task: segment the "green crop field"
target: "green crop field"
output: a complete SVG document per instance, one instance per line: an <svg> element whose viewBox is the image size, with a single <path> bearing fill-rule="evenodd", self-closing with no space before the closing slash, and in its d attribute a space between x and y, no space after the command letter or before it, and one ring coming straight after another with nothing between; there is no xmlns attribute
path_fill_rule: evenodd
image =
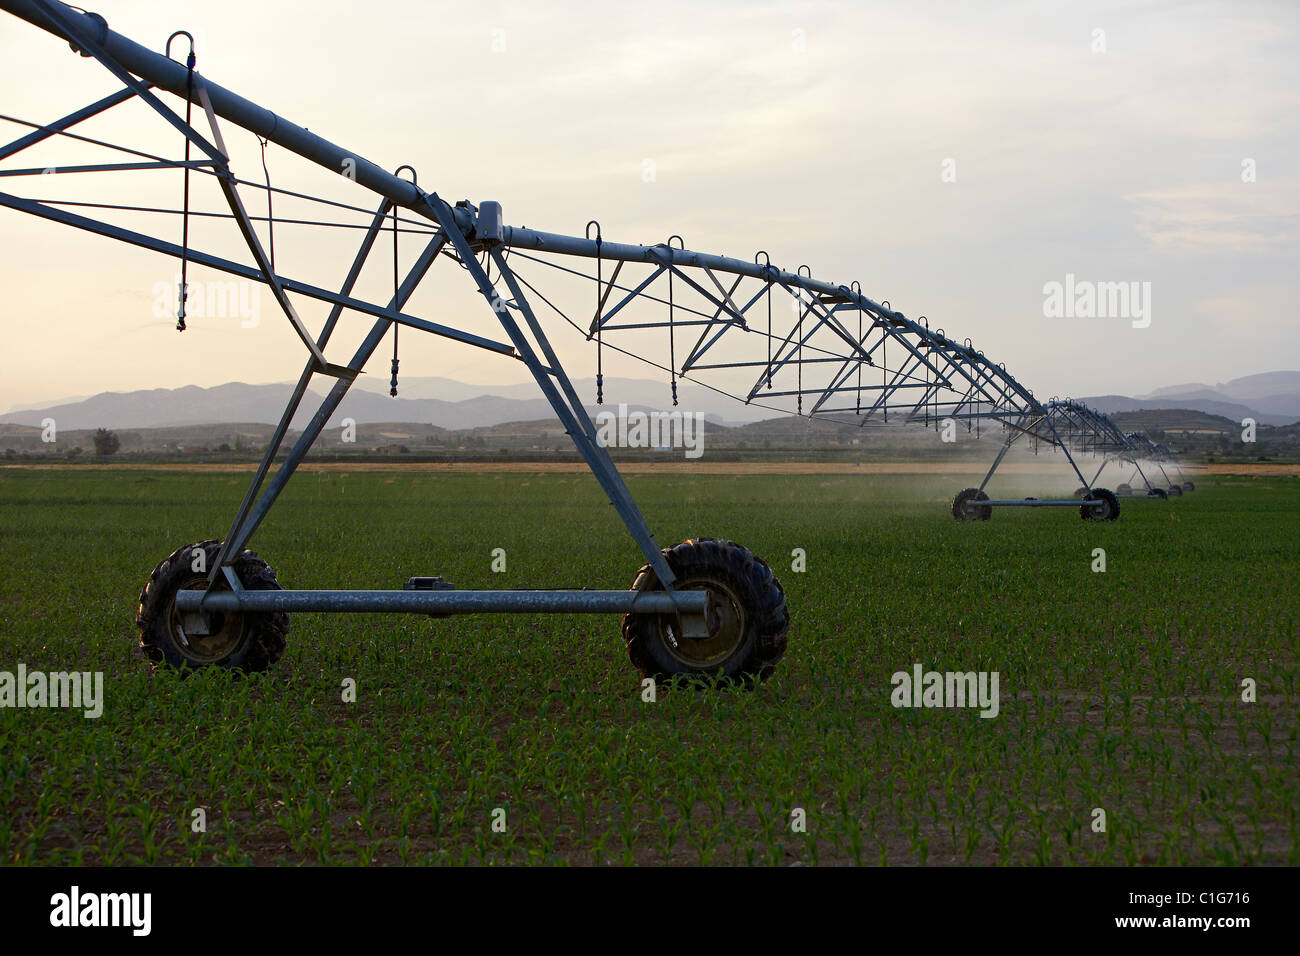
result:
<svg viewBox="0 0 1300 956"><path fill-rule="evenodd" d="M699 534L731 538L768 559L783 583L793 615L788 650L771 679L754 690L661 685L648 703L613 616L293 616L286 657L270 671L242 677L210 669L185 678L149 667L134 646L137 595L153 567L179 545L223 534L246 484L244 475L166 471L5 469L0 482L0 670L103 671L105 700L98 719L67 708L0 709L0 860L11 863L652 863L1079 864L1300 863L1300 670L1300 482L1290 477L1197 479L1196 493L1166 502L1125 499L1118 522L1082 522L1073 509L1002 509L989 522L957 523L948 513L955 480L904 476L636 476L628 479L662 546ZM413 574L439 574L461 587L628 587L643 558L590 476L394 472L299 474L253 542L288 588L395 588ZM997 672L1001 699L996 717L968 708L893 707L893 673L924 670ZM506 572L491 571L492 549L506 550ZM806 571L790 570L795 548L806 552ZM1105 549L1106 571L1094 571L1094 549ZM343 700L346 679L356 681L356 702Z"/></svg>

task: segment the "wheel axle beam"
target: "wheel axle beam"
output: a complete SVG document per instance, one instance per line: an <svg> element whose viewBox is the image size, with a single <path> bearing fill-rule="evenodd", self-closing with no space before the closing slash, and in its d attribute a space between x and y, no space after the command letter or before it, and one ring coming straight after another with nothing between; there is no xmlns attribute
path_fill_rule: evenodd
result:
<svg viewBox="0 0 1300 956"><path fill-rule="evenodd" d="M687 636L695 636L702 627L711 608L709 591L559 590L249 590L212 592L194 589L176 592L175 605L180 613L284 612L395 612L443 615L481 613L621 613L680 614Z"/></svg>
<svg viewBox="0 0 1300 956"><path fill-rule="evenodd" d="M1081 505L1101 503L1099 499L1092 498L1084 499L1073 498L1071 499L1043 499L1039 500L1007 499L1002 500L988 499L970 503L967 508L990 506L998 506L1007 507L1014 506L1023 507L1068 506L1077 507Z"/></svg>

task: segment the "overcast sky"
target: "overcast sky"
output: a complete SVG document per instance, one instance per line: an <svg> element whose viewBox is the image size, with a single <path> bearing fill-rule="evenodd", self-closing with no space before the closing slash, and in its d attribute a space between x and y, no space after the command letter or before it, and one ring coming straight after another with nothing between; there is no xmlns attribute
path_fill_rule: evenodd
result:
<svg viewBox="0 0 1300 956"><path fill-rule="evenodd" d="M508 223L579 235L597 217L607 239L651 244L680 233L688 248L749 258L761 247L786 269L806 262L818 279L861 282L866 293L977 345L1041 395L1133 394L1180 382L1209 382L1300 365L1300 325L1293 316L1300 275L1300 6L1293 3L830 3L826 2L494 3L391 2L290 4L90 0L113 29L157 50L176 28L195 34L201 73L387 168L414 165L421 186L449 199L500 200ZM304 351L265 295L256 329L234 319L195 321L184 336L153 309L159 285L174 276L176 261L0 208L1 407L102 391L294 379ZM47 122L117 88L107 71L26 23L0 12L0 113ZM0 189L26 196L179 206L179 172L0 180ZM1045 317L1045 284L1081 280L1150 283L1150 325L1112 317ZM404 338L402 372L488 383L526 381L521 365L411 334ZM176 157L181 137L142 106L132 103L80 127L81 132ZM328 249L286 226L275 234L282 270L330 286L341 281L355 235ZM492 328L458 270L423 292L413 312L447 324ZM274 146L267 157L275 185L312 190L321 178ZM5 160L0 169L92 161L64 141ZM262 175L253 135L227 128L237 175ZM595 371L592 349L556 329L562 355L575 377ZM196 223L193 238L214 251L236 255L229 223ZM179 241L179 220L154 216L124 222ZM316 328L324 310L303 301L303 316ZM217 209L217 194L205 183L200 207ZM386 378L386 361L376 356L369 371ZM618 363L613 370L644 377L648 371ZM347 200L374 205L355 185ZM4 142L23 130L0 122Z"/></svg>

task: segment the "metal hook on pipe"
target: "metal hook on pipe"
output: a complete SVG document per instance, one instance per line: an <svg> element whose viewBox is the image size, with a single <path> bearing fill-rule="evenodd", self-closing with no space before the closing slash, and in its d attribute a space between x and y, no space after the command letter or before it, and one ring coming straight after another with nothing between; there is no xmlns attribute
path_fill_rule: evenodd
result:
<svg viewBox="0 0 1300 956"><path fill-rule="evenodd" d="M858 306L858 333L857 342L860 350L865 338L863 331L863 311L861 303L862 295L861 286L859 280L852 280L848 290L850 295ZM855 415L861 415L862 377L862 361L858 361L857 366L857 388L855 394ZM871 356L867 355L865 360L871 365Z"/></svg>
<svg viewBox="0 0 1300 956"><path fill-rule="evenodd" d="M188 264L188 234L190 203L189 176L189 162L191 151L191 143L187 135L185 143L185 165L183 173L183 203L181 268L180 287L178 291L177 331L186 331L186 307L188 296L187 268ZM186 60L187 77L186 88L186 125L192 127L193 79L196 63L195 45L193 36L186 31L181 30L173 33L168 39L166 46L166 55L170 60L170 46L177 36L185 36L189 42L189 50ZM268 203L270 200L269 182L268 184Z"/></svg>
<svg viewBox="0 0 1300 956"><path fill-rule="evenodd" d="M802 371L803 363L802 359L803 337L802 328L804 313L809 310L800 307L797 321L796 342L796 357L795 361L797 377L797 414L802 416ZM812 278L811 269L805 264L800 264L795 273L802 278ZM799 304L803 305L803 293L802 288L797 297ZM804 270L808 270L806 276ZM811 300L808 307L811 308Z"/></svg>
<svg viewBox="0 0 1300 956"><path fill-rule="evenodd" d="M772 386L772 320L771 290L775 269L771 264L770 257L766 250L759 250L754 257L755 264L763 266L766 284L767 339L766 387L770 390ZM763 261L759 262L759 256L763 256Z"/></svg>
<svg viewBox="0 0 1300 956"><path fill-rule="evenodd" d="M398 237L398 216L396 204L392 207L393 223L393 248L394 310L401 310L400 294ZM400 324L394 321L393 326L394 341L391 364L390 397L398 396L399 356L398 346ZM417 174L415 168L405 164L394 170L394 176L400 178L401 171L406 170L411 173L411 182L414 187L417 183Z"/></svg>
<svg viewBox="0 0 1300 956"><path fill-rule="evenodd" d="M675 309L673 293L673 272L670 268L668 275L668 282L669 294L668 298L669 312L669 324L670 355L669 359L671 394L673 406L679 405L677 386L677 374L675 360ZM668 238L666 245L669 250L673 249L672 242L676 238L680 244L678 248L684 251L684 241L680 235L674 234Z"/></svg>
<svg viewBox="0 0 1300 956"><path fill-rule="evenodd" d="M603 405L603 324L601 317L603 273L601 252L602 242L602 230L598 221L594 219L588 222L585 228L584 234L587 239L591 239L591 226L597 227L595 236L597 269L596 286L596 306L594 320L596 327L597 353L596 405Z"/></svg>
<svg viewBox="0 0 1300 956"><path fill-rule="evenodd" d="M170 59L171 57L170 50L172 42L179 36L183 36L189 41L188 67L192 69L194 64L195 54L195 42L193 37L188 31L182 30L177 30L167 40L165 51L165 55Z"/></svg>

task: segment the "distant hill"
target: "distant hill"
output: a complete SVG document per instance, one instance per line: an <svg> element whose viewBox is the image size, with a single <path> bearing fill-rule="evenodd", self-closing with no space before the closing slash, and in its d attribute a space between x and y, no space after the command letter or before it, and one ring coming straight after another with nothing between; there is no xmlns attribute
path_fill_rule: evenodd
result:
<svg viewBox="0 0 1300 956"><path fill-rule="evenodd" d="M1237 458L1262 459L1277 458L1294 459L1300 455L1300 423L1276 426L1260 423L1255 444L1244 444L1241 440L1242 429L1239 418L1219 416L1187 409L1162 409L1113 413L1112 418L1123 432L1140 431L1156 441L1166 442L1176 453L1195 458L1227 460Z"/></svg>
<svg viewBox="0 0 1300 956"><path fill-rule="evenodd" d="M44 418L53 418L61 429L108 427L114 429L161 428L205 424L277 422L294 388L288 383L254 385L237 382L208 388L195 386L104 393L78 400L45 406L15 408L0 416L0 423L39 426ZM411 378L400 383L398 398L389 397L387 381L365 376L356 383L330 421L333 426L350 417L359 424L400 421L421 422L449 429L475 428L515 421L555 419L553 411L535 383L504 385L472 385L442 378ZM770 410L751 408L688 382L679 384L680 410L700 411L724 421L750 421L772 416ZM605 389L606 404L614 408L621 402L633 407L662 408L669 404L670 394L667 382L610 379ZM298 429L306 426L324 394L313 390L291 423ZM577 381L574 386L585 401L595 401L594 382Z"/></svg>
<svg viewBox="0 0 1300 956"><path fill-rule="evenodd" d="M1276 395L1300 392L1300 371L1274 371L1247 376L1214 385L1199 384L1167 386L1137 397L1142 398L1167 397L1202 390L1211 390L1229 398L1240 400L1258 399Z"/></svg>
<svg viewBox="0 0 1300 956"><path fill-rule="evenodd" d="M1239 421L1231 418L1187 409L1159 409L1121 412L1114 413L1111 417L1124 433L1137 431L1153 434L1158 432L1170 435L1185 433L1190 434L1239 435L1242 430Z"/></svg>
<svg viewBox="0 0 1300 956"><path fill-rule="evenodd" d="M192 386L175 389L155 389L121 393L109 392L69 404L11 412L0 417L0 423L40 425L43 418L53 418L61 429L104 427L124 429L249 422L275 423L293 391L288 384L249 385L244 383L231 383L211 388ZM360 423L397 420L426 422L444 427L472 427L512 420L541 418L552 414L546 399L520 400L489 395L457 402L429 399L392 398L362 388L351 391L330 421L336 424L349 417ZM314 392L317 400L306 399L292 423L299 429L309 421L322 396Z"/></svg>
<svg viewBox="0 0 1300 956"><path fill-rule="evenodd" d="M1190 408L1236 418L1251 417L1264 424L1288 424L1300 421L1300 371L1275 371L1238 378L1212 386L1201 383L1167 386L1127 401L1143 401L1142 408ZM1097 401L1121 397L1105 396ZM1112 410L1131 410L1118 408Z"/></svg>
<svg viewBox="0 0 1300 956"><path fill-rule="evenodd" d="M196 386L105 393L41 406L18 406L0 416L0 425L40 426L45 418L53 418L60 430L107 428L122 431L145 429L185 429L204 425L275 424L293 389L289 383L250 384L235 382L208 388ZM536 422L559 428L558 420L535 384L476 385L439 377L412 377L401 381L398 398L389 397L387 380L375 375L360 378L329 422L335 429L348 417L360 425L403 421L446 430L482 429L509 423ZM1163 388L1142 396L1109 395L1089 396L1080 400L1107 414L1182 409L1239 421L1248 417L1263 425L1288 425L1300 421L1300 371L1279 371L1244 377L1213 386L1194 383ZM701 412L716 424L742 426L764 422L763 429L781 429L773 410L741 403L704 387L680 381L678 411ZM642 379L609 379L605 389L606 408L664 409L670 405L668 382ZM302 430L318 405L322 393L312 392L293 420L292 428ZM594 381L575 380L575 387L591 412L596 411ZM761 429L736 440L785 440L786 435L760 434Z"/></svg>
<svg viewBox="0 0 1300 956"><path fill-rule="evenodd" d="M1126 412L1180 409L1233 419L1238 422L1247 416L1262 424L1287 424L1300 419L1300 415L1294 416L1268 414L1254 407L1229 401L1190 397L1141 400L1119 395L1087 396L1077 400L1107 415Z"/></svg>

